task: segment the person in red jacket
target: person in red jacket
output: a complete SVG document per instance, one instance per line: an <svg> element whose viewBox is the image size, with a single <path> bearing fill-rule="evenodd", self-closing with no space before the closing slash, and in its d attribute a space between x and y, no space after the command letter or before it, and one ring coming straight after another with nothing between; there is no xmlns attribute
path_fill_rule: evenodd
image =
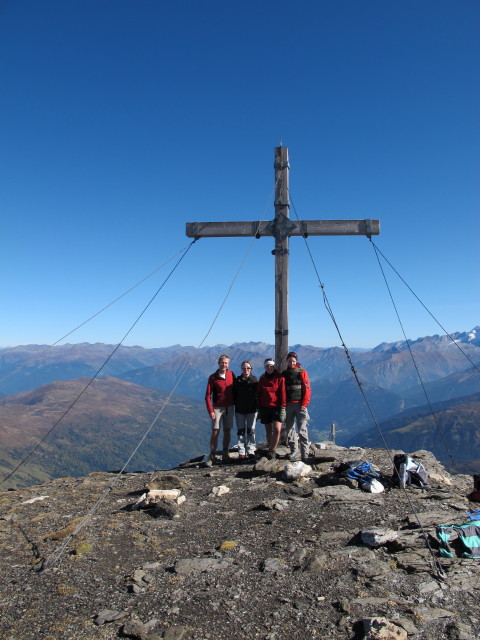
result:
<svg viewBox="0 0 480 640"><path fill-rule="evenodd" d="M212 421L212 430L210 442L210 461L215 464L215 454L217 449L220 426L223 428L223 441L222 462L230 462L228 451L230 441L230 437L234 416L234 374L228 370L230 361L229 357L225 355L221 355L218 361L218 367L217 371L209 376L206 390L205 399L208 412Z"/></svg>
<svg viewBox="0 0 480 640"><path fill-rule="evenodd" d="M267 456L270 459L276 459L276 449L280 439L282 422L285 420L286 394L285 387L285 380L275 367L275 363L273 359L266 359L264 363L265 372L260 378L257 389L257 399L260 421L265 425L267 442L269 449Z"/></svg>
<svg viewBox="0 0 480 640"><path fill-rule="evenodd" d="M290 460L294 460L298 459L299 452L298 447L298 440L300 440L300 447L301 459L305 462L308 458L309 450L308 427L309 416L307 408L309 404L311 396L311 389L308 374L297 361L297 355L294 351L287 354L287 369L282 372L285 381L287 401L286 410L286 419L287 445L290 446L291 452L288 456ZM295 421L298 432L298 438L295 427Z"/></svg>

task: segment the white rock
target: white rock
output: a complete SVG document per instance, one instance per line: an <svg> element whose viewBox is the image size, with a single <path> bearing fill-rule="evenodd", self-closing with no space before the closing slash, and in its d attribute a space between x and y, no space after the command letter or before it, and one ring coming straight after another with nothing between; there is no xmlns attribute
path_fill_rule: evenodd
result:
<svg viewBox="0 0 480 640"><path fill-rule="evenodd" d="M227 486L223 485L220 485L212 488L211 495L218 497L230 492L230 490Z"/></svg>
<svg viewBox="0 0 480 640"><path fill-rule="evenodd" d="M186 497L181 495L181 489L171 489L167 490L155 489L142 494L137 502L130 507L131 510L137 510L151 506L160 501L160 500L175 501L179 504L185 501ZM183 500L180 499L183 497Z"/></svg>
<svg viewBox="0 0 480 640"><path fill-rule="evenodd" d="M384 545L398 538L398 532L392 530L380 528L373 528L366 530L361 531L361 539L363 543L371 547L376 547Z"/></svg>
<svg viewBox="0 0 480 640"><path fill-rule="evenodd" d="M295 480L299 478L308 475L312 471L312 467L306 464L301 461L295 461L297 462L290 463L285 466L283 471L283 475L286 480Z"/></svg>
<svg viewBox="0 0 480 640"><path fill-rule="evenodd" d="M181 489L151 489L147 494L147 501L151 502L155 502L162 499L167 500L177 500L181 493Z"/></svg>
<svg viewBox="0 0 480 640"><path fill-rule="evenodd" d="M23 504L31 504L37 501L41 501L49 497L48 495L41 495L43 496L38 496L30 499L22 503Z"/></svg>

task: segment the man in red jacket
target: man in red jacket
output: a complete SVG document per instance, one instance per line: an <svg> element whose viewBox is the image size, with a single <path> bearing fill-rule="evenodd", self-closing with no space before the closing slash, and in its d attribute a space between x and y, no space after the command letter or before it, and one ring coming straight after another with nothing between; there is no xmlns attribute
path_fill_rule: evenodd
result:
<svg viewBox="0 0 480 640"><path fill-rule="evenodd" d="M301 366L297 361L297 355L294 351L287 354L287 369L282 374L285 380L287 402L286 409L286 420L287 442L290 446L291 452L288 457L292 460L298 459L298 440L300 440L300 447L301 459L305 462L308 458L309 450L308 427L309 416L307 408L309 404L311 396L311 391L310 384L307 372ZM295 428L295 421L298 432L298 438Z"/></svg>
<svg viewBox="0 0 480 640"><path fill-rule="evenodd" d="M228 451L230 441L230 437L234 416L234 374L228 370L230 359L225 355L221 355L218 361L219 367L217 371L209 376L206 390L205 399L208 412L212 421L212 432L210 442L210 461L215 464L215 454L217 449L220 426L221 424L223 428L223 441L222 462L230 462Z"/></svg>

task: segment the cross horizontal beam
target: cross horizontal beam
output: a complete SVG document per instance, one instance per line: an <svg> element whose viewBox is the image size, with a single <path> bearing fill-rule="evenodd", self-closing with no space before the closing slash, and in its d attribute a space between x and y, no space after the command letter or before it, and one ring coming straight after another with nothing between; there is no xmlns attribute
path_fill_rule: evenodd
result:
<svg viewBox="0 0 480 640"><path fill-rule="evenodd" d="M380 220L362 220L307 220L297 221L289 220L288 236L323 235L380 235ZM275 230L272 226L271 221L231 221L227 222L191 222L186 224L186 235L191 238L212 237L275 236Z"/></svg>

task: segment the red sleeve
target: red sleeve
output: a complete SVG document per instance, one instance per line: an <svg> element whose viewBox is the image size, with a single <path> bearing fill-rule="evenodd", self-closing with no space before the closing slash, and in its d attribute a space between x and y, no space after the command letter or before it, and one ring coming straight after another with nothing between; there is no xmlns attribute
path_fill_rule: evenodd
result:
<svg viewBox="0 0 480 640"><path fill-rule="evenodd" d="M205 397L206 405L208 413L211 414L213 411L213 407L211 399L213 389L211 383L212 379L211 375L208 379Z"/></svg>
<svg viewBox="0 0 480 640"><path fill-rule="evenodd" d="M311 388L307 371L303 370L300 375L301 379L302 391L302 396L301 405L306 407L309 405L311 397Z"/></svg>

